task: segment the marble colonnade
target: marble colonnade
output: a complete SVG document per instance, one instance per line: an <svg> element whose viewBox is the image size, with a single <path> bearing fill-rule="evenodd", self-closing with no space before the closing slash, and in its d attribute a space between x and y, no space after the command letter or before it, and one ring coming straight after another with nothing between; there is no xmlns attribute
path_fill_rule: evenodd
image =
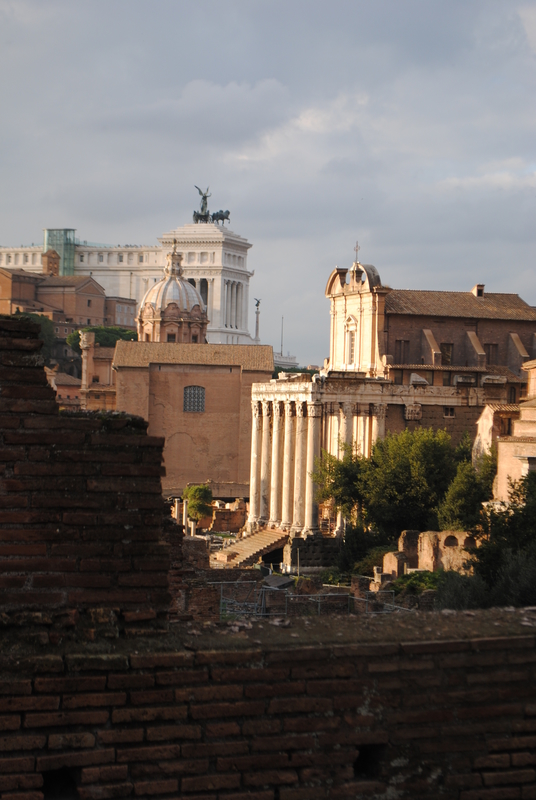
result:
<svg viewBox="0 0 536 800"><path fill-rule="evenodd" d="M272 398L252 401L252 424L249 529L254 530L260 527L277 528L288 531L294 536L307 536L319 531L318 508L312 476L315 458L320 456L322 445L332 450L325 438L329 435L325 425L332 426L334 416L323 402L316 400L295 400ZM374 442L385 435L386 404L360 404L344 401L339 403L336 417L337 444L334 454L342 457L344 445L357 446L359 451L367 453ZM335 533L341 537L344 533L344 519L339 512Z"/></svg>

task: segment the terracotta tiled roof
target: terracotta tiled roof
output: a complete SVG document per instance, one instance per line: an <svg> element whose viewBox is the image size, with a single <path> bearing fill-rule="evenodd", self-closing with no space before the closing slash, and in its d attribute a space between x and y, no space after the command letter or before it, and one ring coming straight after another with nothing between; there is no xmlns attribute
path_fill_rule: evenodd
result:
<svg viewBox="0 0 536 800"><path fill-rule="evenodd" d="M58 385L65 386L70 385L79 387L81 384L81 380L78 378L69 375L65 373L57 373L54 377L55 382L58 387Z"/></svg>
<svg viewBox="0 0 536 800"><path fill-rule="evenodd" d="M94 360L105 360L110 361L113 359L115 352L115 347L96 347L93 354Z"/></svg>
<svg viewBox="0 0 536 800"><path fill-rule="evenodd" d="M43 276L42 286L46 287L49 286L57 287L64 286L81 286L87 282L91 282L97 284L102 289L98 283L90 276L48 276ZM102 290L102 291L104 295L104 290Z"/></svg>
<svg viewBox="0 0 536 800"><path fill-rule="evenodd" d="M487 404L487 407L494 411L499 412L503 412L510 413L519 412L520 408L519 404Z"/></svg>
<svg viewBox="0 0 536 800"><path fill-rule="evenodd" d="M470 292L404 290L394 289L386 295L386 313L395 314L404 314L428 316L439 316L488 319L503 319L536 321L536 308L531 307L516 294L487 293L482 297L476 297Z"/></svg>
<svg viewBox="0 0 536 800"><path fill-rule="evenodd" d="M212 344L195 344L140 342L131 342L119 340L116 345L115 355L113 364L114 368L135 367L148 367L150 363L165 364L228 365L242 366L245 371L260 371L273 372L274 367L272 346L266 345L234 345Z"/></svg>

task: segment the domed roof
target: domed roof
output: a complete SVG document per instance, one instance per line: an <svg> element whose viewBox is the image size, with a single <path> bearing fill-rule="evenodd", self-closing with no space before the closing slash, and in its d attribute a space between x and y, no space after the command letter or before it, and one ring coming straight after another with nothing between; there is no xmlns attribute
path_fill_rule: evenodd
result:
<svg viewBox="0 0 536 800"><path fill-rule="evenodd" d="M205 306L199 293L195 287L182 277L182 269L181 264L182 256L176 252L176 244L174 244L173 252L167 254L167 262L164 272L164 277L158 282L148 289L143 298L140 307L140 311L148 304L152 305L155 311L164 311L171 303L176 304L180 312L189 314L195 306L199 306L201 312L205 312Z"/></svg>

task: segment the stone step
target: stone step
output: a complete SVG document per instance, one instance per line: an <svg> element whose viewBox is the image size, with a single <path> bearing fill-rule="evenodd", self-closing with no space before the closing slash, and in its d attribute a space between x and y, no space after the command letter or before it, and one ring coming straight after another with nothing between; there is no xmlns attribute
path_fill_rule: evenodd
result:
<svg viewBox="0 0 536 800"><path fill-rule="evenodd" d="M256 562L260 556L264 555L283 546L288 541L288 534L275 530L262 530L232 545L229 549L229 558L225 558L225 566L229 567L246 566L250 565ZM224 559L216 557L221 563Z"/></svg>

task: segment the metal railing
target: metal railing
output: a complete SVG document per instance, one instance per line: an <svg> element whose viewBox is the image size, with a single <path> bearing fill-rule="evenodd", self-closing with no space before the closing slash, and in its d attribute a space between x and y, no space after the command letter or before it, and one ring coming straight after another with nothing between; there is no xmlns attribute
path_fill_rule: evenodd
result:
<svg viewBox="0 0 536 800"><path fill-rule="evenodd" d="M263 585L253 581L230 581L226 582L212 582L211 585L220 587L220 619L247 616L267 617L282 616L317 616L339 614L354 615L365 614L374 615L401 612L410 612L414 610L397 605L393 591L383 592L367 592L365 598L359 598L345 592L325 592L313 594L298 594L286 589L277 589Z"/></svg>

